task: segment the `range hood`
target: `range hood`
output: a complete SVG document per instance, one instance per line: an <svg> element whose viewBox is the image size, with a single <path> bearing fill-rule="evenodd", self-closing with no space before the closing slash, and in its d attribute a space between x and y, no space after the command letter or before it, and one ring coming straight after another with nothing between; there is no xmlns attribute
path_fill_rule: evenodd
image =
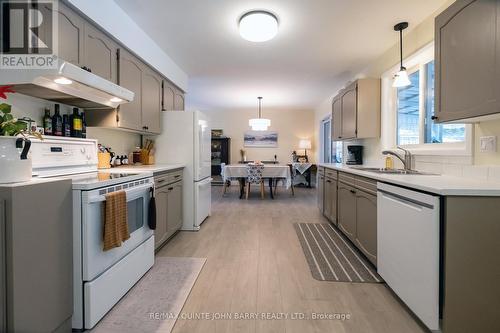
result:
<svg viewBox="0 0 500 333"><path fill-rule="evenodd" d="M18 93L86 109L113 109L124 103L127 103L134 100L134 93L127 89L67 62L58 59L57 68L51 69L4 69L0 71L0 85L14 85L13 90Z"/></svg>

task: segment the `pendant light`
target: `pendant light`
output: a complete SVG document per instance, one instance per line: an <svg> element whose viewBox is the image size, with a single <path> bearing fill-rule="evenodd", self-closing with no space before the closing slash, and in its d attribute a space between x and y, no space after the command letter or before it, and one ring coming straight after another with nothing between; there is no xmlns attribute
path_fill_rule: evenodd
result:
<svg viewBox="0 0 500 333"><path fill-rule="evenodd" d="M411 85L411 82L408 77L408 74L405 67L403 65L403 40L402 36L403 30L407 28L409 24L407 23L409 22L400 22L394 26L394 31L399 31L400 37L400 68L398 72L394 75L393 87L400 88L398 87L403 87Z"/></svg>
<svg viewBox="0 0 500 333"><path fill-rule="evenodd" d="M258 118L254 118L249 120L249 126L251 126L252 130L257 131L263 131L267 130L270 125L271 127L271 121L268 119L262 118L262 101L263 97L258 97L258 106L259 104Z"/></svg>

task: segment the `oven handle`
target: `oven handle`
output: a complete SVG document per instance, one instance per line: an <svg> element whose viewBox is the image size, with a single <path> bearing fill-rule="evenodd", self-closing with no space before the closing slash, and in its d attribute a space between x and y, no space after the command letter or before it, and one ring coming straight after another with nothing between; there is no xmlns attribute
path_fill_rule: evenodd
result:
<svg viewBox="0 0 500 333"><path fill-rule="evenodd" d="M123 190L126 192L127 201L133 200L142 195L137 195L139 194L143 194L147 192L149 194L150 189L153 188L153 183L148 183L150 184L146 184L135 186L132 188ZM99 195L97 190L94 194L89 194L88 201L89 204L94 203L100 202L104 202L106 200L105 195Z"/></svg>

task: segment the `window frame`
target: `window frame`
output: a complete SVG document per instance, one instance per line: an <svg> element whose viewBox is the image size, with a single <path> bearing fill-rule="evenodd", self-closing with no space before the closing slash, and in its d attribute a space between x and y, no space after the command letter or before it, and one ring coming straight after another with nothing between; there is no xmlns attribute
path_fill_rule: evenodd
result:
<svg viewBox="0 0 500 333"><path fill-rule="evenodd" d="M419 155L435 155L458 156L472 156L473 148L473 126L470 124L465 124L465 141L456 143L425 143L425 125L426 106L425 99L426 93L425 89L427 80L426 64L434 60L434 42L431 42L404 60L404 64L409 69L409 73L413 73L416 69L420 71L419 78L419 90L423 92L419 97L419 144L401 145L401 147L409 150L412 154ZM397 147L398 125L398 107L397 88L392 87L393 75L399 68L399 64L392 67L382 75L382 134L381 141L384 149L394 149Z"/></svg>
<svg viewBox="0 0 500 333"><path fill-rule="evenodd" d="M332 119L331 115L324 118L320 121L320 161L323 163L331 163L332 159L332 147L333 143L331 139L331 135ZM330 135L329 146L328 148L330 161L328 162L325 161L325 144L326 140L324 132L324 127L327 122L331 123L330 124Z"/></svg>

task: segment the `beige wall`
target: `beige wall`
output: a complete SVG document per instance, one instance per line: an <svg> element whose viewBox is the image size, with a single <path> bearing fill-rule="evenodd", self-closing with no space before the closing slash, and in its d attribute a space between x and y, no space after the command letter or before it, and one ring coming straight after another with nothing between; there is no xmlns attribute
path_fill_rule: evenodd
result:
<svg viewBox="0 0 500 333"><path fill-rule="evenodd" d="M404 58L408 57L429 43L434 40L434 20L436 16L454 2L454 0L449 0L447 3L404 36ZM483 153L479 152L479 137L489 135L500 136L500 120L496 120L479 123L474 126L474 142L473 163L479 165L500 164L500 151L493 153ZM366 67L366 69L351 79L366 77L381 77L382 74L398 63L399 59L399 44L396 44ZM315 134L316 146L318 146L319 140L319 122L331 113L331 101L336 93L343 85L336 87L332 87L332 94L325 99L315 110ZM372 161L376 159L380 159L381 143L379 139L369 139L365 140L360 140L365 147L366 154L365 159Z"/></svg>
<svg viewBox="0 0 500 333"><path fill-rule="evenodd" d="M237 163L240 159L240 149L245 149L248 160L272 160L276 153L278 160L282 163L288 163L291 159L291 154L293 150L297 150L300 155L304 150L298 150L298 144L300 139L313 139L314 125L314 112L311 110L275 110L267 109L263 110L263 116L270 119L272 125L268 130L278 131L278 148L253 148L243 147L243 135L245 131L250 130L248 120L256 116L256 109L249 110L213 111L203 111L211 118L211 127L215 129L223 129L224 135L231 138L231 163ZM313 142L312 151L307 153L314 162L314 152L316 147Z"/></svg>

